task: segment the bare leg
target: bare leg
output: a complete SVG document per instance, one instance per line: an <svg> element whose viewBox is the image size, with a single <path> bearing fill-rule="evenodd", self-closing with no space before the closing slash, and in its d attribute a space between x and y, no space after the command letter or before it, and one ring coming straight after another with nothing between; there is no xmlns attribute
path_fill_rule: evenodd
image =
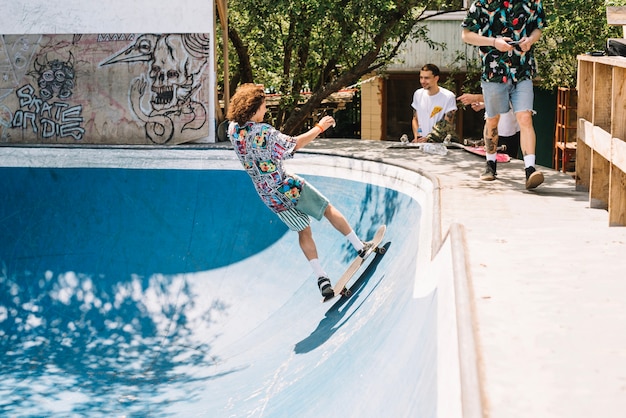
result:
<svg viewBox="0 0 626 418"><path fill-rule="evenodd" d="M485 149L486 153L491 154L495 154L497 151L498 139L499 139L497 127L499 119L499 115L495 116L496 117L486 119L484 129L484 133Z"/></svg>
<svg viewBox="0 0 626 418"><path fill-rule="evenodd" d="M536 146L536 136L535 131L533 125L532 116L532 112L528 111L522 111L516 113L517 120L520 127L520 145L522 152L523 156L530 155L534 155Z"/></svg>
<svg viewBox="0 0 626 418"><path fill-rule="evenodd" d="M342 213L331 204L329 204L324 212L324 216L328 219L332 226L344 235L348 235L352 230L352 228Z"/></svg>
<svg viewBox="0 0 626 418"><path fill-rule="evenodd" d="M317 259L318 255L315 243L313 238L312 231L310 226L309 226L303 230L298 232L299 238L299 243L302 250L307 260Z"/></svg>
<svg viewBox="0 0 626 418"><path fill-rule="evenodd" d="M353 230L342 213L329 203L323 215L328 219L332 226L344 235L348 234ZM317 259L318 255L315 242L314 241L311 227L309 226L303 230L298 232L300 246L307 260Z"/></svg>

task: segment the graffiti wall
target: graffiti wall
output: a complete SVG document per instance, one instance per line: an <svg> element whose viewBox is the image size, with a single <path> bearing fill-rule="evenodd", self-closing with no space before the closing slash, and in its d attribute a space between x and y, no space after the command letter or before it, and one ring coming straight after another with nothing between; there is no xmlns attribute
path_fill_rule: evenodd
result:
<svg viewBox="0 0 626 418"><path fill-rule="evenodd" d="M209 105L213 80L211 61L213 50L211 33L169 34L140 33L132 34L0 35L0 142L28 144L128 144L132 145L173 144L206 140L215 128Z"/></svg>

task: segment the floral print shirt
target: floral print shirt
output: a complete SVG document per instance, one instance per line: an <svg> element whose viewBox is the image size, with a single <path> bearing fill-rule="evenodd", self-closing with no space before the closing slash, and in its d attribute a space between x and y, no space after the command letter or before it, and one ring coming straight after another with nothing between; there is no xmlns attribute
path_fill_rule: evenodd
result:
<svg viewBox="0 0 626 418"><path fill-rule="evenodd" d="M461 26L470 31L488 37L509 37L515 41L530 35L536 29L544 29L546 25L545 14L541 0L474 0L469 7L467 15ZM485 81L506 83L510 80L514 83L527 79L532 79L536 73L536 66L532 47L527 53L516 47L512 52L501 52L492 46L483 46L479 48L483 69L481 80Z"/></svg>
<svg viewBox="0 0 626 418"><path fill-rule="evenodd" d="M247 122L244 126L240 126L235 122L229 122L228 135L236 153L244 168L250 177L258 194L266 206L276 213L284 211L296 206L305 181L295 175L286 173L283 166L283 160L292 157L296 144L295 138L281 133L270 125L263 123Z"/></svg>

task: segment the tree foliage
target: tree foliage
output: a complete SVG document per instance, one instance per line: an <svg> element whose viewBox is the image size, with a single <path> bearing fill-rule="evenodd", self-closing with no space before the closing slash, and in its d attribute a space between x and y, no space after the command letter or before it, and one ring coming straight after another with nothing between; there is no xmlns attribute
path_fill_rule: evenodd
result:
<svg viewBox="0 0 626 418"><path fill-rule="evenodd" d="M606 21L606 15L605 0L544 0L543 4L546 11L548 26L544 31L541 40L536 46L536 56L543 88L552 90L557 87L575 87L577 78L577 56L592 51L604 51L607 39L611 37L619 37L621 29L609 26Z"/></svg>
<svg viewBox="0 0 626 418"><path fill-rule="evenodd" d="M229 5L229 38L233 47L233 53L230 58L233 70L230 83L234 90L238 83L249 82L263 83L267 88L273 88L282 95L279 113L273 122L287 133L295 133L327 96L343 88L357 83L362 76L382 68L395 57L402 43L409 37L426 42L434 48L439 46L429 39L427 30L423 22L427 17L424 10L439 10L443 13L460 8L462 1L388 0L230 0ZM302 103L302 90L312 91L307 101Z"/></svg>

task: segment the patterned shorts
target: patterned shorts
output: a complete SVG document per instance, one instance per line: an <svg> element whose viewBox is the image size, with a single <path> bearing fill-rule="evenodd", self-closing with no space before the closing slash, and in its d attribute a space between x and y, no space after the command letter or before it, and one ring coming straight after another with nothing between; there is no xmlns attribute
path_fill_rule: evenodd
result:
<svg viewBox="0 0 626 418"><path fill-rule="evenodd" d="M310 224L310 219L308 215L301 211L295 208L293 208L288 210L277 213L277 216L288 226L290 230L298 232L303 230L307 228Z"/></svg>

